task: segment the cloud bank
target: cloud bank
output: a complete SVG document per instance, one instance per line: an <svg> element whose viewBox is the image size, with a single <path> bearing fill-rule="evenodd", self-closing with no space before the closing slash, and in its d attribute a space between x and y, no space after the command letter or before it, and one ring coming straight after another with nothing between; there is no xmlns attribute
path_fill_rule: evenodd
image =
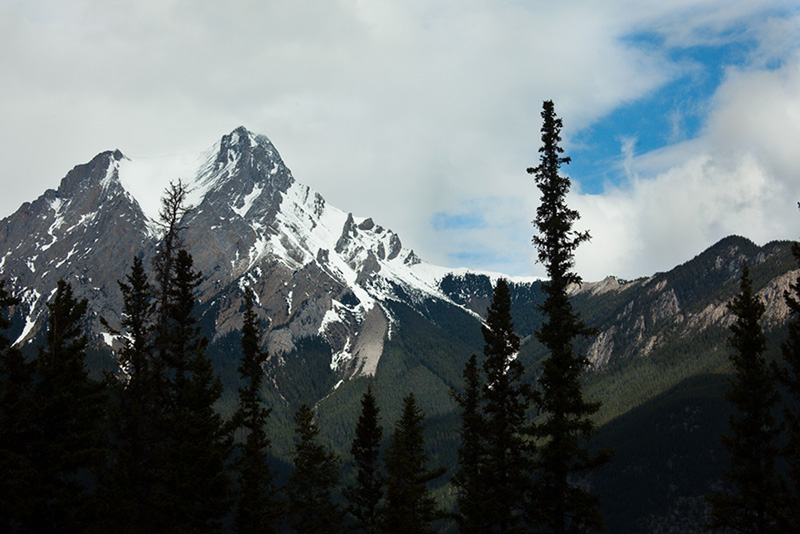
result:
<svg viewBox="0 0 800 534"><path fill-rule="evenodd" d="M591 229L595 239L577 254L578 268L588 279L596 279L606 273L631 278L669 269L681 261L687 260L723 237L733 234L742 235L762 244L775 239L798 239L800 235L800 213L797 208L800 197L800 158L796 149L800 136L800 56L796 55L775 70L731 70L714 96L705 129L698 138L625 160L627 180L608 188L602 195L575 195L572 201L583 217L582 224Z"/></svg>
<svg viewBox="0 0 800 534"><path fill-rule="evenodd" d="M652 5L632 0L555 2L408 1L226 2L171 0L133 2L32 0L0 3L0 62L5 76L0 88L0 176L7 192L0 201L2 216L51 187L73 166L104 150L119 148L132 159L202 149L240 124L271 138L298 180L315 188L333 204L391 227L423 258L436 263L520 274L541 274L530 241L538 194L526 168L537 164L541 101L552 98L564 123L564 146L577 159L601 142L580 135L630 105L646 114L648 100L676 84L709 75L712 53L719 48L743 50L727 67L710 100L690 103L701 118L700 132L687 134L679 111L671 112L669 142L656 150L636 154L636 137L618 138L619 153L608 154L607 183L595 194L581 194L583 175L575 174L572 201L595 238L579 250L577 268L587 280L614 274L631 278L670 268L731 232L761 241L798 235L797 132L799 12L784 2L685 0ZM701 58L694 50L712 51Z"/></svg>

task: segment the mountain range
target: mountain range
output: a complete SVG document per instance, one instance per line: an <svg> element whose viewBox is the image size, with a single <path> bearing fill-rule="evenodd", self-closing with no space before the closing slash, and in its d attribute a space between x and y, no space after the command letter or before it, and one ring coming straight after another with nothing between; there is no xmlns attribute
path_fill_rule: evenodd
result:
<svg viewBox="0 0 800 534"><path fill-rule="evenodd" d="M262 326L262 344L269 352L265 397L273 409L273 442L278 452L289 447L291 414L301 402L316 405L322 430L336 449L347 450L365 381L373 381L387 426L396 416L403 396L414 390L428 417L428 446L433 461L453 466L458 422L449 390L460 387L462 366L470 355L484 350L480 326L498 275L431 265L401 243L399 235L370 218L357 217L327 203L319 193L295 180L269 139L239 127L199 154L132 160L119 150L104 152L70 170L59 185L0 221L0 272L23 302L13 309L11 338L30 351L41 341L46 321L46 303L61 278L71 283L76 295L90 301L86 328L93 343L93 367L113 369L116 340L100 323L101 317L114 327L120 322L121 296L117 283L127 273L135 255L151 264L160 236L158 210L161 191L151 185L179 179L189 189L192 208L182 221L184 245L203 274L197 293L201 322L210 342L208 351L228 390L220 409L229 410L237 379L238 341L245 288L253 289ZM713 439L725 412L720 377L729 372L725 342L731 318L725 305L736 292L743 262L749 263L755 288L768 307L763 322L775 350L788 315L782 294L798 271L785 241L758 246L744 237L730 236L673 270L630 281L610 277L571 288L571 298L586 322L600 333L580 345L594 364L585 381L588 396L601 401L599 443L623 439L654 419L672 417L672 430L659 426L653 450L695 425L700 445L667 464L642 452L642 447L622 448L622 473L646 468L671 480L679 466L693 466L705 455L717 455L685 484L665 483L673 494L642 505L635 527L657 531L654 525L696 499L718 475L722 454ZM533 383L544 352L533 335L541 320L536 306L543 301L539 280L506 277L510 283L514 324L523 342L519 357L529 367L528 378ZM631 487L622 475L599 480L607 488ZM634 523L617 523L631 532Z"/></svg>
<svg viewBox="0 0 800 534"><path fill-rule="evenodd" d="M92 301L92 314L117 325L120 296L116 283L135 255L151 260L159 238L159 223L152 191L140 200L132 194L160 175L161 183L180 179L190 192L191 211L182 221L185 247L192 252L196 267L205 274L198 294L199 302L214 309L215 338L239 327L242 289L252 287L267 328L264 342L276 358L294 350L296 341L320 335L333 349L331 365L344 379L363 374L373 376L396 318L385 303L400 300L416 308L430 298L455 304L438 286L438 281L450 270L425 263L411 250L404 248L398 235L367 218L358 218L328 204L320 194L295 180L270 140L239 127L200 155L137 163L118 150L104 152L67 173L57 190L49 190L2 221L0 240L0 267L23 297L24 328L16 337L18 344L33 338L43 325L44 304L60 277L71 282L78 295ZM104 331L97 321L89 329L98 340ZM180 166L184 176L165 174Z"/></svg>

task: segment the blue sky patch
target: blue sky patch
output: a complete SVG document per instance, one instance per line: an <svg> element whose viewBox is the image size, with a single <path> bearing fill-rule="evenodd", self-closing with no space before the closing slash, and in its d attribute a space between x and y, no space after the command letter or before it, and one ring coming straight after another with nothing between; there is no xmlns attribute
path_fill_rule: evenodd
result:
<svg viewBox="0 0 800 534"><path fill-rule="evenodd" d="M673 47L666 51L669 60L679 66L683 74L645 97L621 106L599 121L579 132L571 140L574 149L568 154L573 160L564 170L580 186L582 193L601 194L609 183L614 184L626 179L623 164L626 155L639 155L679 142L695 138L700 134L708 114L711 99L724 78L727 68L744 64L755 46L754 42L732 34L719 37L709 44L687 47ZM665 48L662 37L655 34L639 34L626 39L636 48Z"/></svg>
<svg viewBox="0 0 800 534"><path fill-rule="evenodd" d="M432 226L435 231L471 229L479 229L487 227L487 226L482 214L470 213L466 214L462 213L458 214L452 214L444 212L438 212L433 215L431 219Z"/></svg>

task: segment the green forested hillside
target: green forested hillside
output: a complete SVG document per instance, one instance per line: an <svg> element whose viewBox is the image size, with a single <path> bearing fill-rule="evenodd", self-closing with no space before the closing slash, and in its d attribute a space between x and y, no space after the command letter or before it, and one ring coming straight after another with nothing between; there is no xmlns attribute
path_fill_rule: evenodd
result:
<svg viewBox="0 0 800 534"><path fill-rule="evenodd" d="M695 323L700 313L710 306L722 307L735 294L738 269L743 259L751 263L756 288L762 288L794 267L786 243L773 243L759 248L743 238L731 237L670 272L621 284L618 289L601 292L582 291L573 296L574 304L589 326L614 330L614 346L608 362L585 375L587 397L604 403L598 415L597 447L616 447L615 461L594 480L603 496L612 531L649 525L645 531L674 514L702 513L701 497L719 476L724 456L718 437L727 424L727 408L723 394L730 369L725 342L728 332L724 322ZM449 389L461 387L460 372L471 353L481 355L483 348L480 325L471 313L432 300L421 313L401 303L392 303L391 310L398 325L388 340L375 377L346 381L333 390L337 380L327 365L331 354L322 343L310 343L296 353L285 357L283 366L274 370L269 398L285 407L273 410L276 454L292 443L288 427L291 410L299 402L316 402L323 435L346 460L361 397L368 381L373 383L384 426L389 429L399 414L403 397L412 390L426 414L426 443L432 460L452 470L455 466L459 423ZM511 284L514 325L523 342L519 357L527 366L526 381L535 382L539 362L545 355L542 347L531 335L541 322L537 307L542 298L538 283L527 285ZM473 276L463 281L468 285L462 305L488 301L491 289L488 277ZM782 323L767 325L773 358L783 336ZM668 313L656 313L665 295L675 296L676 308ZM451 490L441 486L437 495L452 503ZM644 472L653 474L652 482L631 482ZM462 291L456 279L449 279L449 292ZM583 341L580 350L587 350L594 340Z"/></svg>
<svg viewBox="0 0 800 534"><path fill-rule="evenodd" d="M589 284L571 294L573 304L586 322L600 332L598 337L581 341L578 349L598 355L598 364L583 377L587 398L603 403L595 418L598 428L593 447L616 449L615 459L589 482L604 500L604 512L611 532L665 532L664 525L680 526L682 532L695 532L705 512L703 496L718 483L727 458L718 436L727 428L728 405L723 397L729 372L725 304L735 294L742 261L749 262L755 290L763 290L771 315L765 322L770 358L777 359L786 328L781 314L782 282L795 267L787 242L774 242L760 248L743 238L730 237L677 268L645 279ZM412 391L425 415L425 445L431 466L445 466L449 473L433 482L434 495L446 509L456 502L448 481L456 469L460 419L450 389L460 390L462 368L473 353L481 360L484 344L477 312L484 313L493 291L489 277L475 274L462 277L450 276L442 282L442 291L462 307L436 299L406 303L398 301L384 302L392 317L391 336L387 341L375 375L342 381L330 365L333 350L317 336L299 341L291 353L274 355L265 368L264 397L271 410L268 429L272 445L273 465L281 481L290 470L290 455L294 442L293 417L302 403L315 407L322 440L342 457L343 485L352 479L349 450L366 385L372 384L384 430L384 448L401 411L404 397ZM512 319L522 344L518 357L526 366L525 381L534 385L545 351L532 334L542 322L538 308L544 297L538 284L510 283ZM206 350L226 390L216 406L226 418L235 410L241 335L235 331L214 337L213 311L200 306L201 325L211 342ZM101 347L92 347L86 358L95 378L113 367L113 357ZM11 338L23 327L19 317L12 317ZM33 358L39 338L23 348Z"/></svg>

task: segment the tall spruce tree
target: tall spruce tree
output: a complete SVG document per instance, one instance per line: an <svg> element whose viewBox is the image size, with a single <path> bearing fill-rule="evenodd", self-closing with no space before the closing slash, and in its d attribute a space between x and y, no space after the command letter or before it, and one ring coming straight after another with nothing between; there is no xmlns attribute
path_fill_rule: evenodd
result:
<svg viewBox="0 0 800 534"><path fill-rule="evenodd" d="M153 370L153 293L140 258L134 257L130 273L126 275L126 282L118 281L123 300L123 308L120 333L108 327L122 345L118 352L118 363L121 375L110 380L112 399L109 416L110 433L113 446L110 467L102 485L106 505L103 514L109 527L121 532L135 532L152 531L156 524L151 512L156 508L153 500L155 479L154 474L161 468L158 431L154 426L159 410L158 379Z"/></svg>
<svg viewBox="0 0 800 534"><path fill-rule="evenodd" d="M414 532L420 534L432 532L432 523L442 516L427 486L430 481L444 474L444 469L429 470L426 465L428 460L424 447L423 423L425 415L417 405L414 394L410 393L404 400L402 415L395 425L391 441L384 460L387 477L386 503L381 519L381 531L389 534Z"/></svg>
<svg viewBox="0 0 800 534"><path fill-rule="evenodd" d="M46 347L40 349L36 361L38 379L33 390L35 439L32 448L34 475L37 487L32 530L42 532L73 531L85 531L94 520L95 508L90 491L105 461L107 450L101 425L107 398L104 384L90 378L85 363L87 339L82 326L87 307L87 301L74 299L71 286L62 279L58 281L54 297L47 305L49 312Z"/></svg>
<svg viewBox="0 0 800 534"><path fill-rule="evenodd" d="M192 256L181 248L176 254L173 279L170 288L169 341L166 345L164 361L169 374L169 396L165 421L170 428L166 457L170 467L165 482L166 494L164 502L170 512L171 532L221 532L222 522L230 508L229 488L230 482L226 466L232 444L229 433L220 415L215 409L215 404L222 394L222 385L205 353L207 341L202 335L193 312L195 300L194 292L201 279L201 274L194 270Z"/></svg>
<svg viewBox="0 0 800 534"><path fill-rule="evenodd" d="M156 408L149 423L154 432L151 440L155 466L148 472L153 481L150 495L153 505L148 510L156 530L169 531L179 519L170 511L178 500L174 484L175 471L171 465L170 450L174 450L174 441L177 437L174 432L172 419L177 411L173 393L174 370L170 367L170 345L173 341L171 329L176 255L182 244L181 232L186 228L181 225L181 220L191 209L185 205L188 191L180 180L176 184L172 181L162 197L158 223L161 229L161 238L152 262L152 269L154 277L153 298L153 312L154 318L151 355L151 373L152 399Z"/></svg>
<svg viewBox="0 0 800 534"><path fill-rule="evenodd" d="M154 398L159 408L153 422L160 466L153 475L155 482L153 513L158 530L174 532L200 531L213 532L221 530L223 520L230 508L229 479L226 467L232 444L228 430L214 406L222 393L222 385L205 353L207 341L202 335L194 313L195 291L201 280L201 274L194 270L192 256L182 247L182 219L191 209L185 206L187 191L184 185L179 181L170 185L162 199L161 220L163 235L153 263L155 313L153 351L153 368Z"/></svg>
<svg viewBox="0 0 800 534"><path fill-rule="evenodd" d="M348 510L356 520L356 529L372 534L377 533L379 526L379 504L383 496L385 483L385 478L380 465L380 451L383 429L379 423L379 416L380 412L375 397L372 392L372 387L370 383L361 400L362 409L356 426L355 435L350 449L356 469L356 478L354 483L344 489L343 493L348 502Z"/></svg>
<svg viewBox="0 0 800 534"><path fill-rule="evenodd" d="M157 319L156 321L155 344L160 356L155 361L156 369L160 368L168 344L170 340L170 313L171 303L170 299L174 273L174 264L177 253L182 246L182 239L181 232L186 229L181 224L182 219L191 211L192 207L186 205L188 190L179 179L177 183L171 182L162 199L162 204L159 213L159 224L162 230L162 234L156 254L153 260L153 270L155 274L156 287L155 291Z"/></svg>
<svg viewBox="0 0 800 534"><path fill-rule="evenodd" d="M482 381L476 355L472 354L465 367L462 376L464 380L464 392L459 394L454 388L451 393L460 409L461 426L460 433L460 444L458 450L458 469L451 482L455 488L458 509L455 519L462 534L481 534L490 531L491 525L483 509L484 502L487 492L483 479L485 454L485 444L484 421L482 415Z"/></svg>
<svg viewBox="0 0 800 534"><path fill-rule="evenodd" d="M728 487L707 497L712 506L709 528L718 530L757 534L785 532L778 526L776 505L779 501L779 481L775 469L775 461L778 455L777 440L782 430L774 415L781 397L776 389L774 373L764 356L767 341L759 321L765 311L765 305L753 292L748 268L745 264L740 281L740 292L727 306L735 317L728 343L732 350L730 359L735 371L725 398L737 409L730 417L730 434L721 438L730 455L730 468L724 471L724 479Z"/></svg>
<svg viewBox="0 0 800 534"><path fill-rule="evenodd" d="M234 463L239 482L235 524L236 533L271 533L278 532L279 505L274 484L275 475L268 464L270 444L266 431L267 420L271 410L263 405L261 393L264 371L262 367L267 360L268 354L260 348L260 334L257 314L254 309L253 294L249 288L245 294L245 311L243 317L241 345L242 351L242 359L238 369L242 383L238 390L238 408L232 419L232 426L244 433L244 442L239 445L240 451Z"/></svg>
<svg viewBox="0 0 800 534"><path fill-rule="evenodd" d="M510 309L511 303L509 287L504 279L498 279L491 304L487 311L486 325L481 327L485 342L483 370L487 380L482 389L485 454L481 478L485 492L482 510L491 526L489 531L501 533L523 531L523 516L525 497L530 481L529 477L531 445L528 436L527 414L532 395L530 385L521 383L524 367L517 357L521 339L514 333Z"/></svg>
<svg viewBox="0 0 800 534"><path fill-rule="evenodd" d="M314 419L314 412L304 403L295 414L295 433L296 439L293 456L294 470L290 475L286 489L288 496L289 523L296 532L304 534L312 532L322 534L331 534L340 532L344 511L334 502L333 493L339 482L339 460L336 454L327 450L325 446L319 443L319 428Z"/></svg>
<svg viewBox="0 0 800 534"><path fill-rule="evenodd" d="M33 483L33 466L31 462L31 447L34 442L33 415L34 404L31 397L34 380L34 365L26 361L21 351L11 345L10 340L0 333L0 474L0 529L4 532L22 532L28 530L33 516L31 505L38 491ZM19 304L20 300L10 294L5 280L0 280L0 329L5 330L11 326L8 316L10 307Z"/></svg>
<svg viewBox="0 0 800 534"><path fill-rule="evenodd" d="M599 497L588 490L582 482L582 477L601 466L608 459L608 454L590 455L586 441L595 428L590 417L599 409L600 403L587 402L582 394L581 375L590 365L588 358L574 351L573 344L579 337L591 335L594 331L586 326L572 307L567 292L569 285L581 283L581 279L573 270L575 249L590 237L589 232L576 232L572 226L579 217L579 213L566 205L566 196L570 187L570 179L560 174L560 165L569 163L570 158L561 156L563 149L559 146L562 121L556 116L553 101L545 101L541 115L543 119L540 164L527 170L532 174L541 193L541 200L534 223L538 231L533 240L538 252L538 260L546 267L548 280L541 285L547 298L540 308L545 320L535 335L549 353L543 364L534 401L543 420L534 427L533 434L539 441L539 452L535 465L535 480L529 512L532 522L553 533L584 532L602 525Z"/></svg>
<svg viewBox="0 0 800 534"><path fill-rule="evenodd" d="M784 418L786 422L787 439L780 455L787 461L789 483L782 501L781 512L782 520L788 525L800 525L800 506L796 506L800 499L800 412L798 408L800 404L800 274L784 294L784 299L790 310L790 318L788 324L788 337L781 347L784 362L788 367L783 369L780 376L788 394L793 401L784 404ZM800 265L800 243L794 242L791 249L796 261Z"/></svg>

